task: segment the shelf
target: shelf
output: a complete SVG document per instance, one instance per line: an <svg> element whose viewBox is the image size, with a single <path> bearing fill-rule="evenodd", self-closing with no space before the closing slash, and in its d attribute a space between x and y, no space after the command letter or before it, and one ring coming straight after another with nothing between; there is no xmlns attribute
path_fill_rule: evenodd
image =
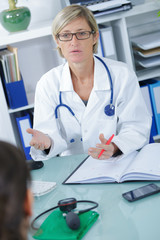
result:
<svg viewBox="0 0 160 240"><path fill-rule="evenodd" d="M140 70L136 72L138 79L138 81L142 81L155 78L157 79L160 75L160 67L156 67L152 69L151 68Z"/></svg>
<svg viewBox="0 0 160 240"><path fill-rule="evenodd" d="M34 108L34 104L28 104L30 105L26 105L26 106L14 109L10 109L7 111L11 114L12 113L23 111L29 109Z"/></svg>
<svg viewBox="0 0 160 240"><path fill-rule="evenodd" d="M1 34L0 41L0 47L15 43L29 40L37 38L46 36L51 35L51 29L52 21L47 21L45 22L40 22L31 26L28 30L18 32L14 33L8 33L7 31L3 30L0 31L0 36Z"/></svg>
<svg viewBox="0 0 160 240"><path fill-rule="evenodd" d="M8 44L10 44L37 38L47 36L52 34L51 31L52 20L51 20L43 22L39 22L35 24L30 26L27 30L14 33L9 33L5 30L2 28L0 31L1 38L0 39L0 47L2 47ZM96 18L98 24L101 24L105 22L108 22L121 19L121 18L125 18L138 15L141 14L146 13L157 10L160 9L160 2L159 2L155 0L153 1L147 1L146 3L137 5L132 8L131 10L123 11L113 14L100 16Z"/></svg>
<svg viewBox="0 0 160 240"><path fill-rule="evenodd" d="M132 7L132 9L125 11L123 11L116 13L108 15L104 15L102 16L96 17L97 23L100 24L104 23L104 19L108 22L118 20L122 18L125 18L142 14L158 10L156 11L158 12L160 8L160 2L156 1L157 0L153 0L151 1L147 1L146 3L137 5Z"/></svg>

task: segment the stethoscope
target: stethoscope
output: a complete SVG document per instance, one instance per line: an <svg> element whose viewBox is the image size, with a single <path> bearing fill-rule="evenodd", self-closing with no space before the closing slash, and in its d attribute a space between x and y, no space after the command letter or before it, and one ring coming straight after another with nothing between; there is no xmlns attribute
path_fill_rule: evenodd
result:
<svg viewBox="0 0 160 240"><path fill-rule="evenodd" d="M105 63L100 57L96 56L95 57L101 61L105 68L107 72L109 78L111 91L110 102L109 104L105 106L104 111L104 113L108 116L113 116L115 112L115 106L113 104L113 85L111 75L109 70L106 64ZM70 113L75 117L75 114L69 106L63 103L62 102L62 93L60 90L59 97L59 104L56 106L55 111L55 118L58 119L58 108L63 107L67 108Z"/></svg>

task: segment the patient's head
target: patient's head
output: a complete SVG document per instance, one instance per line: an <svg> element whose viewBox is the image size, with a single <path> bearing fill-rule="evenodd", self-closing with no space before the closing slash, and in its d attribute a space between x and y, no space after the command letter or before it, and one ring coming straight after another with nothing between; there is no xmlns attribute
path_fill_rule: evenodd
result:
<svg viewBox="0 0 160 240"><path fill-rule="evenodd" d="M27 233L29 222L29 218L32 213L32 204L33 198L30 189L29 190L30 184L30 174L27 165L25 157L21 150L10 144L6 142L0 141L0 240L27 240Z"/></svg>

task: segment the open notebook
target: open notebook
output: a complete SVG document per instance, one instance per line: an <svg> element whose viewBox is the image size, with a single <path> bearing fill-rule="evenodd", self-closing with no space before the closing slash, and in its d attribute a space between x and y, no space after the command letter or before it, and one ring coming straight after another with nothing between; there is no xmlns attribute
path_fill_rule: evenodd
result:
<svg viewBox="0 0 160 240"><path fill-rule="evenodd" d="M92 158L91 156L85 159L77 168L62 184L95 183L121 182L128 181L143 181L147 180L149 181L160 180L160 143L153 143L147 145L139 152L135 151L127 155L122 155L117 157L113 157L107 160L97 160Z"/></svg>

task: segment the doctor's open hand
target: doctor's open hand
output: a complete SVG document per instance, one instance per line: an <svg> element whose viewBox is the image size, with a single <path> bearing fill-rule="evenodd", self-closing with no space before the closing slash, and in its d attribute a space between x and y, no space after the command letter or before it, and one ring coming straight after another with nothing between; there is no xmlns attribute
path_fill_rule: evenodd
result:
<svg viewBox="0 0 160 240"><path fill-rule="evenodd" d="M32 138L30 144L32 146L37 149L42 150L42 151L46 149L49 149L51 145L51 140L48 135L45 134L37 130L30 128L29 127L26 131L30 134L32 134Z"/></svg>
<svg viewBox="0 0 160 240"><path fill-rule="evenodd" d="M108 145L106 145L107 141L108 140L104 138L104 134L101 134L100 133L99 138L101 142L102 143L96 144L96 148L89 148L88 150L88 154L93 157L93 158L102 160L107 159L111 157L117 152L118 152L119 148L112 142ZM104 151L102 155L101 155L99 159L98 157L102 149L104 149Z"/></svg>

